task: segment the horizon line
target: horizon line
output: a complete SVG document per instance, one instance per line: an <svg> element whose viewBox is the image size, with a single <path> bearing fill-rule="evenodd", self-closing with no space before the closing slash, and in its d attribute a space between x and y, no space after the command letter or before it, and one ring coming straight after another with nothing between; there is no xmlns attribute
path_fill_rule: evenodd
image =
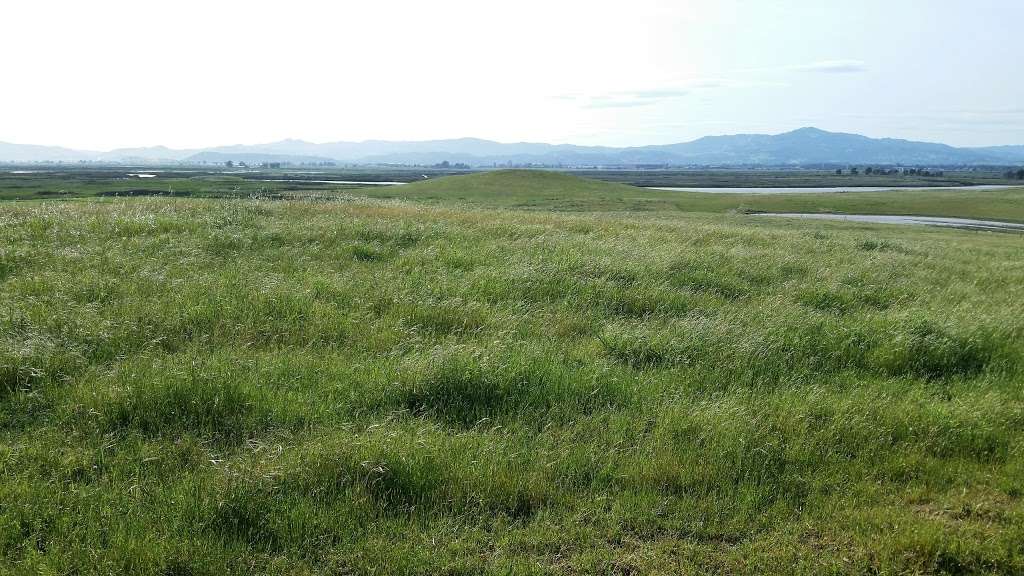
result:
<svg viewBox="0 0 1024 576"><path fill-rule="evenodd" d="M528 145L569 146L581 148L599 148L615 150L625 150L693 143L706 138L749 136L779 136L804 131L817 131L835 135L857 136L874 140L892 140L916 143L941 145L963 150L1024 146L1024 144L1003 144L972 146L959 146L940 141L924 140L917 140L887 136L873 136L852 132L834 131L808 125L780 132L768 132L744 131L729 133L708 134L688 140L673 141L661 144L645 144L622 146L595 144L578 144L570 142L551 142L524 140L506 141L474 136L416 139L411 140L374 138L358 140L339 140L317 141L288 137L277 140L248 143L237 142L228 144L218 144L203 146L172 147L165 144L137 145L128 145L105 149L79 148L61 144L46 144L19 142L10 140L0 140L0 144L49 148L57 148L79 153L106 154L123 150L164 148L171 151L181 152L188 151L206 151L218 148L266 146L291 142L320 146L336 144L399 143L419 143L465 141L477 141L505 145Z"/></svg>

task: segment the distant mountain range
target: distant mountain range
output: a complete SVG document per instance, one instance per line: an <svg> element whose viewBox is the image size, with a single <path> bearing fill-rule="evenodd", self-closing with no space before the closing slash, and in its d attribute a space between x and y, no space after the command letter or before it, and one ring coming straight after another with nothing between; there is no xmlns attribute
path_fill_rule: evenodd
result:
<svg viewBox="0 0 1024 576"><path fill-rule="evenodd" d="M684 143L623 148L532 143L503 143L471 138L423 141L379 141L314 143L298 140L285 140L268 144L224 146L200 149L177 150L161 146L93 152L56 147L0 143L0 162L73 162L86 161L143 164L244 162L248 163L279 162L286 164L329 162L350 164L432 165L447 161L475 166L510 165L615 166L638 165L745 166L852 165L1000 165L1024 163L1024 145L974 148L959 148L948 145L886 138L878 139L852 134L830 132L814 128L804 128L777 135L744 135L710 136Z"/></svg>

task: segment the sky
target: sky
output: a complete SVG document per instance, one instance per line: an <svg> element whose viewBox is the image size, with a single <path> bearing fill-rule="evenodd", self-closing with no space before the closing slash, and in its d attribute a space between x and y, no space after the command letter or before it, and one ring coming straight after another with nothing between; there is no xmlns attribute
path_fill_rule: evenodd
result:
<svg viewBox="0 0 1024 576"><path fill-rule="evenodd" d="M1024 4L1021 0L518 0L346 1L174 0L5 0L0 19L0 141L64 146L92 150L159 145L186 148L298 138L315 142L374 139L407 140L473 137L501 140L622 146L681 142L712 134L777 133L805 126L869 135L942 142L963 146L1024 144L1024 82L1020 38Z"/></svg>

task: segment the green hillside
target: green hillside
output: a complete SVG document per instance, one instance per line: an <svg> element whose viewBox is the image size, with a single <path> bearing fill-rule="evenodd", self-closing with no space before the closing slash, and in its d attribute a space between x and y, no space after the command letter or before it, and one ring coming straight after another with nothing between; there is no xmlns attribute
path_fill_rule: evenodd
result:
<svg viewBox="0 0 1024 576"><path fill-rule="evenodd" d="M998 190L903 190L880 192L749 194L685 192L648 189L581 178L560 173L536 170L499 170L468 175L450 176L392 188L357 190L352 193L377 198L394 198L428 203L500 208L567 211L696 212L838 212L854 214L893 214L959 217L1024 222L1024 187Z"/></svg>
<svg viewBox="0 0 1024 576"><path fill-rule="evenodd" d="M372 197L393 197L421 201L480 205L491 207L547 209L558 210L640 210L658 198L672 196L627 185L588 179L557 172L538 170L497 170L466 175L452 176L427 180L388 189L364 191Z"/></svg>

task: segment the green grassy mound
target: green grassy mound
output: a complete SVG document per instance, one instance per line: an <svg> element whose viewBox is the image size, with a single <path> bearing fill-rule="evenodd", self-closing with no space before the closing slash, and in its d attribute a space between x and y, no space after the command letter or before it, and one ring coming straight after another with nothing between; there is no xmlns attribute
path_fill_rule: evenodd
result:
<svg viewBox="0 0 1024 576"><path fill-rule="evenodd" d="M748 194L685 192L648 189L587 179L555 172L536 170L498 170L476 174L444 177L393 188L359 189L356 194L377 198L392 198L434 204L500 208L565 211L684 212L734 213L755 212L830 212L856 214L920 215L989 219L1024 223L1024 188L992 190L906 190L882 192Z"/></svg>
<svg viewBox="0 0 1024 576"><path fill-rule="evenodd" d="M403 186L386 189L360 191L372 197L391 197L423 202L472 205L492 207L567 210L634 210L647 201L651 191L628 185L594 180L552 171L517 169L513 170L497 170L465 175L449 176L416 182ZM663 196L655 191L654 197Z"/></svg>

